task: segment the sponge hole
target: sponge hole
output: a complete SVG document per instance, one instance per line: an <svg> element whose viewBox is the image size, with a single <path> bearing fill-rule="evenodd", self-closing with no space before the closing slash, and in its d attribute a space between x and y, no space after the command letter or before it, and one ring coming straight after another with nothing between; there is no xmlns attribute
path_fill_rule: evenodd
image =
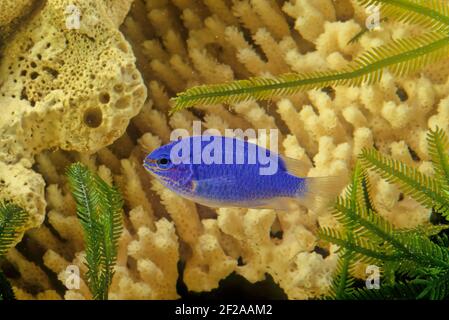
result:
<svg viewBox="0 0 449 320"><path fill-rule="evenodd" d="M130 97L129 99L128 95L117 100L115 106L119 109L123 109L128 107L130 103Z"/></svg>
<svg viewBox="0 0 449 320"><path fill-rule="evenodd" d="M90 108L85 111L84 116L84 122L87 126L91 128L95 128L99 127L102 123L102 112L100 108L96 107L94 108Z"/></svg>
<svg viewBox="0 0 449 320"><path fill-rule="evenodd" d="M105 92L101 92L103 93L100 93L99 97L99 101L103 104L105 104L109 103L110 99L110 97L109 93Z"/></svg>
<svg viewBox="0 0 449 320"><path fill-rule="evenodd" d="M123 85L121 84L115 84L113 88L116 93L121 93L124 89Z"/></svg>

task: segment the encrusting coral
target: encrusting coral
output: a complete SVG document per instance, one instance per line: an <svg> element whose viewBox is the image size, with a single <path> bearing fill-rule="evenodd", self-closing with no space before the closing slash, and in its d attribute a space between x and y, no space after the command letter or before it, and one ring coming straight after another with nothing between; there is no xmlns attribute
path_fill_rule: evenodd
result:
<svg viewBox="0 0 449 320"><path fill-rule="evenodd" d="M318 226L334 227L337 222L327 211L313 212L300 208L292 212L277 212L270 210L222 208L215 210L202 207L173 194L148 175L140 164L145 154L169 140L171 128L191 129L193 120L201 120L204 128L229 128L280 129L280 152L304 162L306 176L348 174L360 150L374 145L382 151L431 175L426 144L426 130L438 126L449 133L449 104L446 60L415 75L398 80L386 71L380 83L356 88L338 87L313 90L267 103L248 102L231 105L198 106L169 115L169 99L177 92L197 84L211 84L258 75L275 75L289 71L302 72L341 68L363 51L387 41L419 33L420 29L384 20L378 28L363 35L358 42L347 44L363 27L367 18L365 9L352 0L292 0L283 2L263 0L215 1L171 0L135 0L121 28L130 46L117 29L129 6L120 1L73 1L83 12L80 31L64 29L64 7L68 2L50 0L4 45L0 77L1 106L9 120L0 119L0 173L7 183L0 195L36 199L28 208L35 210L35 228L43 220L46 204L47 220L39 227L28 231L23 242L8 254L5 269L14 268L21 275L10 279L19 298L47 298L90 299L91 295L82 279L79 290L65 288L68 265L78 265L82 276L85 272L82 233L63 173L69 163L80 160L110 183L115 182L123 192L125 200L125 228L120 240L118 263L109 296L113 299L162 299L177 298L178 261L186 262L182 278L190 291L209 291L218 287L220 281L235 271L251 282L261 281L268 273L291 299L315 298L326 293L331 283L338 256L335 245L323 248L316 235ZM374 200L379 212L396 227L409 227L429 223L430 212L378 177L372 176ZM148 90L149 99L143 104L145 92L134 64L134 54ZM13 167L18 178L10 177ZM356 276L364 277L362 268ZM37 163L31 170L34 155Z"/></svg>

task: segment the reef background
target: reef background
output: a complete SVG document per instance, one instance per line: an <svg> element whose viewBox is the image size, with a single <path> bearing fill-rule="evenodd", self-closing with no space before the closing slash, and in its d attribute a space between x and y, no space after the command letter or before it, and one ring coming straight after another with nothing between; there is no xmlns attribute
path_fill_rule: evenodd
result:
<svg viewBox="0 0 449 320"><path fill-rule="evenodd" d="M367 33L356 43L348 45L348 41L363 28L367 17L365 10L351 0L303 0L279 1L257 0L134 0L23 1L0 0L1 55L0 71L0 198L9 198L24 206L32 215L28 230L17 247L11 250L2 266L12 283L18 299L91 299L90 291L82 280L80 290L64 288L67 265L76 264L85 273L82 232L64 174L65 167L73 161L81 161L107 181L118 185L125 196L125 229L121 237L117 269L109 294L111 299L177 299L178 264L183 263L183 282L189 291L207 292L218 287L221 281L234 272L255 284L270 275L289 299L317 298L328 290L337 261L336 247L319 242L315 234L319 226L336 227L336 222L328 212L312 212L301 209L290 213L251 209L208 209L178 197L149 176L141 165L143 157L150 151L169 141L171 129L179 128L192 129L192 121L201 120L204 128L280 129L280 153L302 161L308 169L302 173L306 176L349 174L361 148L373 146L432 175L426 147L426 130L438 126L449 133L449 64L447 60L404 79L397 79L386 72L379 84L358 88L338 87L318 90L265 102L248 102L232 105L197 106L168 116L169 98L192 85L217 83L260 75L340 69L364 50L398 38L419 34L421 29L385 21L378 30ZM431 212L400 193L397 188L373 175L374 200L381 213L397 227L410 227L430 223ZM81 29L68 30L66 7L75 4L81 11ZM363 278L365 266L361 265L354 275Z"/></svg>

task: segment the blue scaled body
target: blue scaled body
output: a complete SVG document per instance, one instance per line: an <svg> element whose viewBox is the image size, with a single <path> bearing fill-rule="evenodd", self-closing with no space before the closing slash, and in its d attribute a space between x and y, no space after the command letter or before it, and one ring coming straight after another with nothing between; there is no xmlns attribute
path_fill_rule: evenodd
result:
<svg viewBox="0 0 449 320"><path fill-rule="evenodd" d="M293 201L307 206L311 195L315 194L317 199L324 194L318 190L319 186L313 179L322 179L323 190L328 194L329 180L325 178L302 178L290 171L288 164L295 168L299 168L299 161L285 158L276 153L252 143L235 138L219 136L192 136L170 143L151 152L144 160L144 167L167 187L182 196L201 204L212 207L229 207L270 208L282 210L290 210ZM333 181L331 184L332 194L337 194L339 190L333 190Z"/></svg>

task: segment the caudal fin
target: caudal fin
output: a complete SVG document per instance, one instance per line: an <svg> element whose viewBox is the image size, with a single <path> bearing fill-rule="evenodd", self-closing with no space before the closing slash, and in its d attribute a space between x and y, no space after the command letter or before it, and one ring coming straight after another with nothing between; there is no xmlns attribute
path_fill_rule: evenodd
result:
<svg viewBox="0 0 449 320"><path fill-rule="evenodd" d="M315 212L323 210L332 205L332 204L340 194L345 186L349 183L348 178L344 176L330 176L326 177L305 177L305 187L298 196L297 199L300 204Z"/></svg>

